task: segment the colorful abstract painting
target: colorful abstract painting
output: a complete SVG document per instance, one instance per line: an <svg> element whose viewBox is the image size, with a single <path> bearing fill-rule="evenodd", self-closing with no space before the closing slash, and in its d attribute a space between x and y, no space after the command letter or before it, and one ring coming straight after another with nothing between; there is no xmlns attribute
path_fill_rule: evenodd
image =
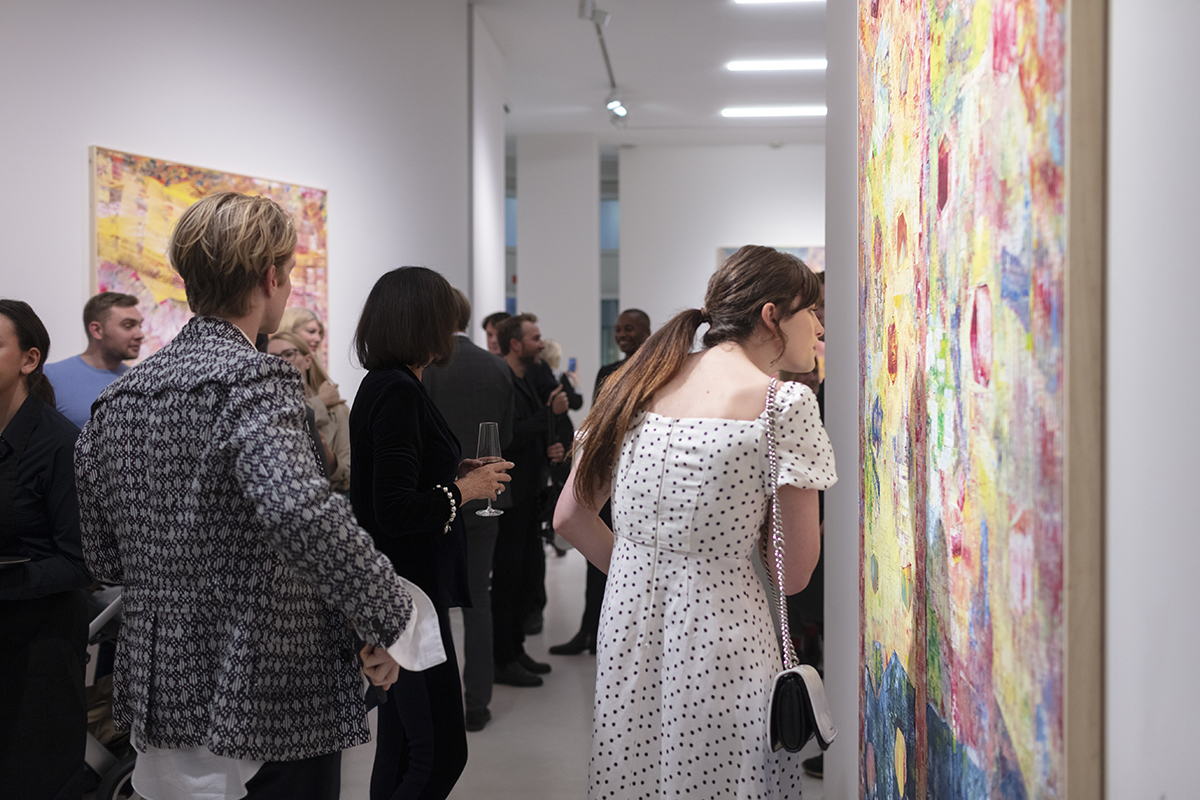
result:
<svg viewBox="0 0 1200 800"><path fill-rule="evenodd" d="M327 321L326 191L175 163L96 147L92 151L93 207L93 289L122 292L139 297L145 337L140 357L145 358L172 340L190 317L183 283L166 260L167 243L175 224L184 211L203 196L220 191L233 191L272 198L294 217L299 235L289 305L307 307ZM327 363L325 352L320 353L323 363Z"/></svg>
<svg viewBox="0 0 1200 800"><path fill-rule="evenodd" d="M1049 798L1062 796L1064 784L1063 671L1063 305L1065 244L1066 0L859 0L859 49L861 477L861 632L860 796L867 798Z"/></svg>

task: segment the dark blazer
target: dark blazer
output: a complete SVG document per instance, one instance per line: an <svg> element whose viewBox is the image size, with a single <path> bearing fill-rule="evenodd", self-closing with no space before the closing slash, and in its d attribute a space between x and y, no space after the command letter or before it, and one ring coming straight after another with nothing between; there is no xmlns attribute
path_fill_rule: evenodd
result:
<svg viewBox="0 0 1200 800"><path fill-rule="evenodd" d="M466 540L462 514L456 516L449 532L443 532L450 515L450 503L441 486L450 488L459 502L458 490L453 487L461 457L459 441L415 375L405 367L370 371L359 387L350 416L352 472L350 499L361 525L371 534L377 547L390 558L397 572L423 589L438 607L470 606L466 562Z"/></svg>
<svg viewBox="0 0 1200 800"><path fill-rule="evenodd" d="M553 415L529 379L529 374L519 379L509 367L510 379L514 388L514 413L513 436L505 457L515 465L510 471L512 479L506 493L510 492L514 505L533 501L539 489L544 467L549 463L545 453L548 446Z"/></svg>
<svg viewBox="0 0 1200 800"><path fill-rule="evenodd" d="M325 754L370 741L351 621L361 637L376 645L394 644L411 616L412 600L391 565L356 524L348 500L334 492L314 459L306 428L300 372L283 359L257 352L240 330L224 319L197 316L166 346L129 371L101 394L75 448L75 466L85 559L95 578L124 585L123 616L114 675L114 715L118 728L132 728L138 744L172 749L204 746L218 755L247 760L296 760Z"/></svg>
<svg viewBox="0 0 1200 800"><path fill-rule="evenodd" d="M503 359L476 345L465 334L457 334L454 356L445 367L428 367L423 372L422 381L431 398L459 441L465 458L474 458L477 454L478 430L481 422L498 422L502 450L508 446L512 439L513 389L510 370Z"/></svg>

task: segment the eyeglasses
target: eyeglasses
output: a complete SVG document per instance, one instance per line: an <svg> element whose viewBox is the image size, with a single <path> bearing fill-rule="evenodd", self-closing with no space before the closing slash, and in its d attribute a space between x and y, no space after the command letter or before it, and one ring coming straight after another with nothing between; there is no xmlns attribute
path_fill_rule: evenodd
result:
<svg viewBox="0 0 1200 800"><path fill-rule="evenodd" d="M276 355L286 360L291 360L299 355L299 351L294 348L290 348L275 354Z"/></svg>

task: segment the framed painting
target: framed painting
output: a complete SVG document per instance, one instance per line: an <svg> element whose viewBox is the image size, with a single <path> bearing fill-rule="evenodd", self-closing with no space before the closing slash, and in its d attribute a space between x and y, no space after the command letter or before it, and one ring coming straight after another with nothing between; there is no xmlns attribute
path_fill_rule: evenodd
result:
<svg viewBox="0 0 1200 800"><path fill-rule="evenodd" d="M859 0L859 70L860 533L860 684L859 793L862 798L1097 798L1103 795L1102 573L1103 521L1103 285L1105 4L1100 0L915 0L905 3Z"/></svg>
<svg viewBox="0 0 1200 800"><path fill-rule="evenodd" d="M299 236L289 305L308 307L323 321L328 319L327 211L325 190L204 168L92 146L89 155L91 171L91 292L117 291L138 297L145 336L141 357L147 357L170 341L191 317L183 284L165 256L170 235L181 214L199 199L214 192L231 191L268 197L280 204L294 218ZM322 363L327 363L327 353L321 352Z"/></svg>

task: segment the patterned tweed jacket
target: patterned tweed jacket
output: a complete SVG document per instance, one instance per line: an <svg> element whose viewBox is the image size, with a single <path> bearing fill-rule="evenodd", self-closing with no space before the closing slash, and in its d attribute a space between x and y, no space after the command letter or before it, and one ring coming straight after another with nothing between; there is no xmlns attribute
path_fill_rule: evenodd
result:
<svg viewBox="0 0 1200 800"><path fill-rule="evenodd" d="M411 616L412 601L388 560L357 525L347 499L332 491L314 459L304 424L304 400L299 372L284 360L257 352L235 326L218 318L196 317L167 345L103 391L76 446L76 471L86 563L97 578L125 585L123 620L114 677L114 716L119 727L132 729L138 744L169 748L204 746L218 755L247 760L296 760L342 749L369 741L351 621L366 641L386 646L395 642Z"/></svg>

